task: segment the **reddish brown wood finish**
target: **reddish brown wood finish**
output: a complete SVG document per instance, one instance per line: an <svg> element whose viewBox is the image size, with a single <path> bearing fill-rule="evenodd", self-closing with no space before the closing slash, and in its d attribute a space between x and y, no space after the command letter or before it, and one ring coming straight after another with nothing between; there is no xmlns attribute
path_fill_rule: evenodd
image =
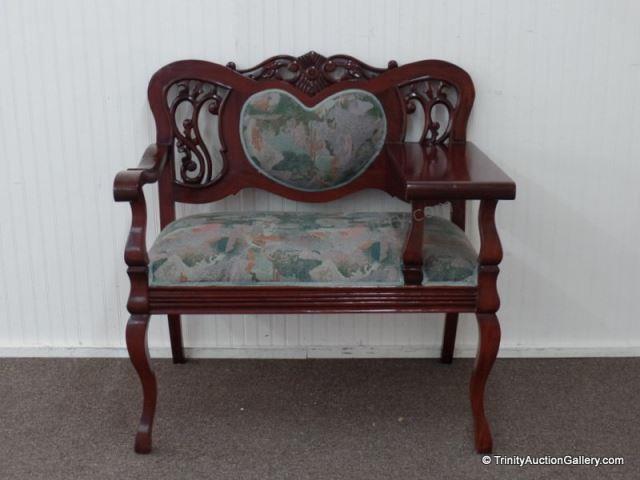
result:
<svg viewBox="0 0 640 480"><path fill-rule="evenodd" d="M502 199L509 200L515 198L515 182L507 175L478 148L471 141L463 144L455 144L431 146L414 143L387 143L385 152L389 166L388 173L389 188L395 196L406 201L421 200L436 203L444 201L483 199Z"/></svg>
<svg viewBox="0 0 640 480"><path fill-rule="evenodd" d="M484 406L484 396L487 379L496 358L499 347L501 331L499 323L495 314L485 313L477 313L477 319L479 330L479 340L475 363L470 385L470 397L474 422L475 446L477 453L492 453L492 438L489 425L485 415Z"/></svg>
<svg viewBox="0 0 640 480"><path fill-rule="evenodd" d="M498 201L494 199L488 200L484 199L480 201L479 217L478 221L479 225L481 245L479 254L478 295L476 313L479 330L479 338L478 351L470 385L470 396L475 428L475 442L476 450L480 453L490 453L492 449L492 439L489 426L484 411L484 392L487 379L496 358L499 347L501 331L498 319L495 313L499 309L500 301L497 290L497 278L499 271L498 265L502 258L502 249L495 223L495 212Z"/></svg>
<svg viewBox="0 0 640 480"><path fill-rule="evenodd" d="M183 346L181 326L181 318L179 314L168 314L168 320L172 355L173 363L177 364L186 363L186 359L184 355Z"/></svg>
<svg viewBox="0 0 640 480"><path fill-rule="evenodd" d="M452 363L455 346L455 342L457 330L459 312L450 312L445 315L445 321L440 359L442 363L448 364Z"/></svg>
<svg viewBox="0 0 640 480"><path fill-rule="evenodd" d="M153 76L149 86L149 99L156 123L157 135L156 144L172 146L177 127L174 122L167 98L171 86L186 80L194 80L216 86L218 90L226 89L228 93L214 109L220 117L219 127L224 165L222 174L204 186L173 182L173 201L192 203L205 203L218 200L246 188L260 188L290 199L308 202L324 202L337 199L363 189L374 188L387 191L386 155L382 155L356 180L340 188L318 192L301 192L272 181L257 171L245 157L241 143L238 125L241 108L248 97L261 90L272 88L282 89L297 97L301 103L311 107L338 91L355 87L371 92L379 98L386 112L388 129L387 142L403 142L407 122L407 111L405 95L400 90L415 83L431 79L443 80L458 92L458 100L451 113L451 124L446 137L450 143L465 142L467 120L474 98L473 84L468 74L458 67L444 61L428 60L389 69L371 78L350 78L329 84L312 95L308 95L289 82L275 79L271 76L261 77L257 80L245 77L235 70L208 62L194 61L177 62L164 67Z"/></svg>
<svg viewBox="0 0 640 480"><path fill-rule="evenodd" d="M447 313L445 317L445 322L441 355L441 363L451 363L453 359L453 355L455 347L455 343L458 321L458 313ZM464 231L466 227L466 203L462 200L453 200L451 203L451 221Z"/></svg>
<svg viewBox="0 0 640 480"><path fill-rule="evenodd" d="M127 323L126 332L126 339L127 347L131 361L140 378L143 390L143 407L138 429L135 439L134 449L138 453L149 453L151 450L151 439L153 423L155 413L157 394L157 384L154 372L151 368L147 342L147 335L149 319L149 315L132 315Z"/></svg>
<svg viewBox="0 0 640 480"><path fill-rule="evenodd" d="M244 314L269 313L325 313L444 312L455 311L474 312L477 304L477 287L424 287L418 286L396 287L342 287L244 286L214 287L153 287L149 289L150 312L155 314L178 313L203 314L208 313L240 313Z"/></svg>
<svg viewBox="0 0 640 480"><path fill-rule="evenodd" d="M424 231L424 224L426 203L422 201L414 201L411 205L411 219L412 223L405 242L403 254L403 273L405 285L421 285L423 281L423 255Z"/></svg>
<svg viewBox="0 0 640 480"><path fill-rule="evenodd" d="M143 184L155 182L165 167L169 155L167 146L152 145L147 148L137 168L133 168L118 173L114 181L114 200L119 201L129 201L132 211L132 223L125 249L124 260L128 267L127 271L131 284L131 288L127 307L130 313L145 313L149 312L148 291L148 257L146 245L146 234L147 218L146 203L142 190Z"/></svg>
<svg viewBox="0 0 640 480"><path fill-rule="evenodd" d="M149 363L146 335L150 314L167 314L174 362L184 362L180 321L180 314L231 313L436 312L447 312L441 360L451 362L459 312L477 312L480 333L478 353L471 381L471 399L478 451L491 451L491 435L484 413L484 387L499 346L499 325L495 313L500 305L495 283L502 254L494 217L497 200L515 198L515 184L473 144L466 142L466 125L475 95L472 80L464 70L445 61L427 60L401 66L392 61L386 69L371 67L350 56L338 55L327 58L312 52L301 57L277 56L246 70L195 60L172 63L158 71L150 81L148 95L156 123L157 141L147 149L138 167L118 173L114 183L114 198L131 203L132 223L124 254L132 287L127 306L132 315L127 326L127 345L132 362L140 377L144 393L143 411L136 440L136 452L150 452L157 384ZM249 187L262 189L290 199L308 202L326 202L369 188L382 190L411 204L412 224L403 253L405 286L397 287L149 287L147 250L145 242L147 214L142 185L159 182L160 220L162 228L175 219L175 202L198 203L214 202ZM285 90L310 107L342 89L359 88L376 95L386 111L388 129L385 148L371 166L353 182L332 190L303 192L275 183L255 170L245 157L239 137L239 114L248 96L269 87ZM452 220L463 229L465 221L465 200L480 199L480 243L478 287L422 287L422 254L424 206L452 201ZM198 123L202 111L218 116L223 168L215 177L211 168L211 152L207 149ZM420 106L427 116L419 144L404 143L409 115ZM188 102L196 113L178 126L173 115L181 102ZM447 110L450 120L442 125L431 117L432 109L439 105ZM206 165L206 171L198 170L197 165Z"/></svg>

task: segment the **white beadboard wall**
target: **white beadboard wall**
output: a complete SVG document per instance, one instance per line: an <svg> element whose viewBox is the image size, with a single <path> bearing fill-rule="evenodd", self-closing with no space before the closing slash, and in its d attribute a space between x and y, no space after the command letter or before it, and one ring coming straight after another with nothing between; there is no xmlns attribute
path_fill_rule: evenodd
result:
<svg viewBox="0 0 640 480"><path fill-rule="evenodd" d="M112 181L116 171L135 164L155 133L146 100L146 84L155 70L176 59L197 58L248 66L277 53L301 54L311 49L325 54L348 53L380 67L392 58L404 63L425 58L440 58L462 65L473 77L478 91L468 135L518 182L518 199L498 206L498 222L506 254L499 282L503 304L500 314L503 327L502 355L640 355L640 325L638 321L640 210L640 3L632 0L338 1L258 1L4 0L0 2L0 274L0 355L123 355L128 283L121 254L130 219L129 207L112 201ZM185 317L185 344L199 356L431 356L437 354L442 330L441 316L379 315L288 315ZM325 206L299 204L257 191L248 191L208 208L290 210L321 208L367 210L404 208L384 195L368 192ZM472 355L476 341L475 319L464 315L458 339L458 354ZM152 323L149 342L159 356L169 353L166 320L158 316ZM151 210L157 214L155 189L148 188ZM150 235L157 234L158 220L151 215ZM469 228L475 233L475 204L471 209Z"/></svg>

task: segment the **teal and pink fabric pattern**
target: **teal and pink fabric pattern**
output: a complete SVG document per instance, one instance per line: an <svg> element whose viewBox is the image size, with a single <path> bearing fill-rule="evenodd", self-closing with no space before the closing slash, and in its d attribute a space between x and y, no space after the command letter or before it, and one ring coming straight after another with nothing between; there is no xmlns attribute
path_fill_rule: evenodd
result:
<svg viewBox="0 0 640 480"><path fill-rule="evenodd" d="M253 94L243 105L240 117L240 136L246 156L257 170L274 181L291 188L304 191L321 191L339 187L352 181L364 172L381 151L386 137L386 118L382 105L374 95L364 90L352 89L336 93L310 109L284 90L270 89Z"/></svg>
<svg viewBox="0 0 640 480"><path fill-rule="evenodd" d="M330 286L343 285L394 286L403 285L402 261L403 244L411 222L409 213L390 213L366 212L362 213L236 212L194 215L174 221L163 230L150 250L150 285L157 286L255 285L285 285ZM427 216L425 220L424 267L424 285L472 286L477 284L477 254L461 229L445 218Z"/></svg>

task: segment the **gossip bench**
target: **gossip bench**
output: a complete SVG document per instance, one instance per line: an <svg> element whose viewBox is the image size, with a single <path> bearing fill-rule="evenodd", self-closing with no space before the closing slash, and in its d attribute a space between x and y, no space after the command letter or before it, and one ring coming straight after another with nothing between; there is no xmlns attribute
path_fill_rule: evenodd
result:
<svg viewBox="0 0 640 480"><path fill-rule="evenodd" d="M135 452L149 453L158 390L146 343L149 319L152 314L167 314L174 363L184 363L180 314L197 314L393 312L442 312L446 314L441 359L445 364L452 360L459 312L475 312L479 328L479 347L469 387L477 452L491 452L492 439L484 411L484 388L499 347L500 329L496 313L500 305L496 285L502 251L494 219L497 200L515 198L515 183L466 138L466 125L475 96L472 80L463 69L444 61L428 60L400 66L391 60L386 68L375 68L345 54L327 58L312 51L300 57L276 56L246 70L202 61L180 61L163 67L151 79L147 93L156 124L157 142L146 150L138 167L119 172L114 181L114 200L130 202L133 220L124 252L131 286L127 307L131 315L126 328L127 348L143 387L143 410L135 441ZM176 219L175 203L212 203L247 188L258 188L298 202L328 202L364 189L379 189L407 203L405 212L215 212ZM145 241L147 216L143 185L158 182L161 232L148 252ZM464 234L466 200L479 200L479 248L477 252ZM427 215L425 207L447 202L450 206L449 218Z"/></svg>

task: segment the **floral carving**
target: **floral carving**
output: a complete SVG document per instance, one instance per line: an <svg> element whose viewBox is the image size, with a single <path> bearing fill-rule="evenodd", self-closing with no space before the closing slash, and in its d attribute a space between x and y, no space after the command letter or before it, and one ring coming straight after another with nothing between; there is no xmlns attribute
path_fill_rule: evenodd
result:
<svg viewBox="0 0 640 480"><path fill-rule="evenodd" d="M397 63L393 60L389 62L387 69L372 67L352 57L345 55L335 55L327 58L313 51L311 51L299 57L288 56L284 55L271 58L252 68L237 71L255 80L281 80L286 81L311 97L332 84L343 81L367 79L372 78L389 69L397 67ZM235 63L231 62L226 65L232 69L237 70Z"/></svg>

